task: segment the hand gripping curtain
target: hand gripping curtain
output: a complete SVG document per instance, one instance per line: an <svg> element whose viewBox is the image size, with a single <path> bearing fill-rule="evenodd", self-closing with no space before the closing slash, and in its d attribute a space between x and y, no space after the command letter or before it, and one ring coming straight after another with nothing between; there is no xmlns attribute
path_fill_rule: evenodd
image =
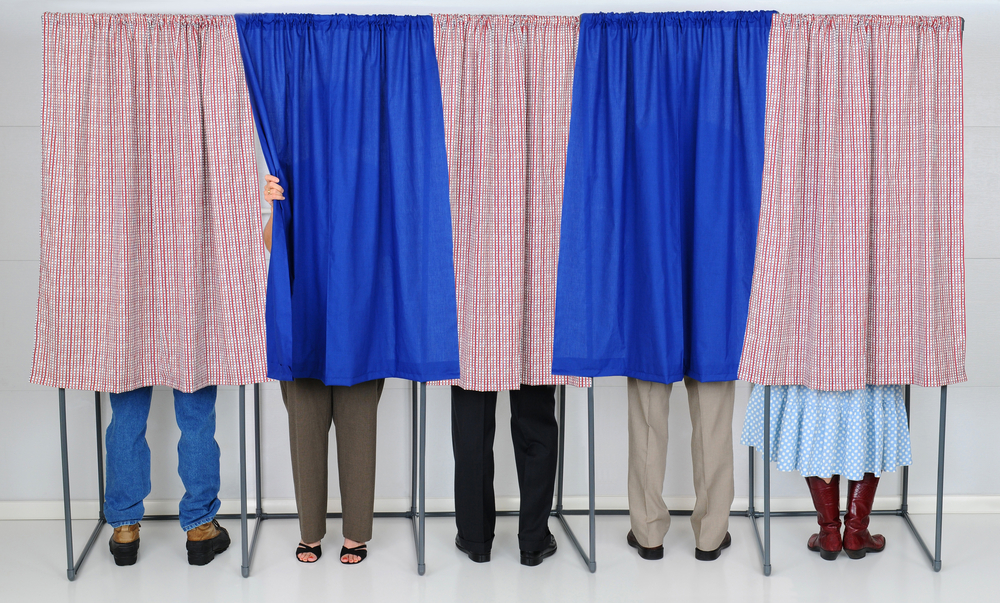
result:
<svg viewBox="0 0 1000 603"><path fill-rule="evenodd" d="M188 393L209 385L258 383L266 378L264 307L265 265L251 115L233 17L161 15L47 14L43 16L41 255L35 345L31 382L49 386L115 392L162 384Z"/></svg>
<svg viewBox="0 0 1000 603"><path fill-rule="evenodd" d="M565 183L552 371L558 374L622 375L669 384L686 376L705 382L735 380L742 346L753 267L764 145L764 103L770 11L644 14L586 14L581 20Z"/></svg>
<svg viewBox="0 0 1000 603"><path fill-rule="evenodd" d="M424 381L459 377L459 367L447 171L441 96L430 17L266 14L236 16L245 68L261 144L269 170L281 180L287 200L275 202L272 252L267 288L268 376L278 379L316 378L328 385L348 385L376 378L395 377Z"/></svg>
<svg viewBox="0 0 1000 603"><path fill-rule="evenodd" d="M480 392L519 389L521 385L566 384L587 387L590 379L552 375L551 365L556 279L559 251L559 229L575 55L579 18L494 15L434 15L435 37L444 100L445 130L449 166L461 361L461 379L445 382Z"/></svg>
<svg viewBox="0 0 1000 603"><path fill-rule="evenodd" d="M769 50L766 150L757 262L739 378L760 384L805 386L821 390L857 390L869 385L912 384L930 387L965 381L965 323L963 209L963 126L961 20L957 17L921 17L776 15Z"/></svg>

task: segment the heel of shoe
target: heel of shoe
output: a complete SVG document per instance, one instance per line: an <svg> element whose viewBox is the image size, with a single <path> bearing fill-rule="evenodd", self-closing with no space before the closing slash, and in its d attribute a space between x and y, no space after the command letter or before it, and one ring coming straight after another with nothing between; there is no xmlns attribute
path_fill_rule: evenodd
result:
<svg viewBox="0 0 1000 603"><path fill-rule="evenodd" d="M212 541L193 542L187 542L188 561L190 565L201 566L206 565L212 561L216 555L216 551Z"/></svg>
<svg viewBox="0 0 1000 603"><path fill-rule="evenodd" d="M117 566L127 566L134 565L137 560L139 545L138 541L123 544L112 541L110 546L110 550Z"/></svg>
<svg viewBox="0 0 1000 603"><path fill-rule="evenodd" d="M224 529L220 529L219 535L209 540L199 541L187 541L186 546L188 554L188 561L190 565L201 566L208 564L214 559L216 555L225 551L229 546L231 542L228 532Z"/></svg>
<svg viewBox="0 0 1000 603"><path fill-rule="evenodd" d="M867 549L863 547L863 548L857 550L853 550L845 548L844 547L844 551L850 559L861 559L865 557L867 553Z"/></svg>
<svg viewBox="0 0 1000 603"><path fill-rule="evenodd" d="M824 549L820 549L819 552L822 559L830 561L836 560L839 557L840 551L828 551ZM847 553L850 555L850 552Z"/></svg>

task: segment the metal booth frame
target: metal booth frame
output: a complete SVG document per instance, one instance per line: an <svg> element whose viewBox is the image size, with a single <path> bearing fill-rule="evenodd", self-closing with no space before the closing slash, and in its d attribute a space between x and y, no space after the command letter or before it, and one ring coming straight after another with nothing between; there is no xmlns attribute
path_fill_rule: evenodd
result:
<svg viewBox="0 0 1000 603"><path fill-rule="evenodd" d="M770 577L772 571L770 522L772 517L793 517L814 516L816 511L796 511L774 512L770 511L770 385L764 385L764 427L762 456L763 462L763 512L755 509L755 447L749 447L749 489L748 508L745 514L752 522L760 555L763 574ZM934 549L933 554L910 517L908 506L909 484L909 466L902 466L900 504L896 509L871 511L871 515L882 516L896 516L903 519L931 564L933 571L939 572L942 566L941 551L943 512L944 468L947 402L947 386L940 386L939 424ZM905 385L904 396L908 427L910 423L910 385ZM763 519L763 531L758 526L758 519Z"/></svg>
<svg viewBox="0 0 1000 603"><path fill-rule="evenodd" d="M241 519L241 573L244 578L249 577L262 523L268 519L296 519L297 513L269 513L264 510L262 496L260 396L260 384L253 384L253 426L255 466L255 505L252 513L248 508L246 401L246 385L239 385L239 429L241 510L239 514L218 514L219 519ZM591 573L596 572L594 410L594 387L588 389L589 508L585 510L568 510L563 507L564 456L565 442L565 386L559 386L559 443L556 503L551 515L557 518ZM426 513L426 383L413 382L411 389L412 410L411 481L410 510L401 512L376 512L375 518L402 518L411 520L415 548L418 574L422 576L426 570L426 537L425 518L454 516L454 512ZM66 540L67 576L70 581L75 580L107 521L104 512L104 487L105 483L101 392L94 391L99 510L97 522L79 555L75 554L72 526L71 498L65 387L58 389L65 534ZM589 556L567 523L566 515L589 515ZM176 520L178 515L146 515L142 521ZM340 518L342 513L328 513L327 518ZM498 516L516 515L516 512L499 512ZM250 520L255 521L252 534L249 526Z"/></svg>

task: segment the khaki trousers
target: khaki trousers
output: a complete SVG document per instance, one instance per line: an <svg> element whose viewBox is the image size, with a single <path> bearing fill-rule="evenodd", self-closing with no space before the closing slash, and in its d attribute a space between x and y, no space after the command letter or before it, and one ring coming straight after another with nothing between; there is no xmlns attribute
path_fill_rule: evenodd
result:
<svg viewBox="0 0 1000 603"><path fill-rule="evenodd" d="M316 379L297 379L290 382L281 382L281 389L288 416L293 478L302 543L318 542L325 536L328 494L328 455L330 426L335 425L339 480L343 509L343 537L359 542L371 540L374 504L377 407L384 383L382 379L346 386L327 386Z"/></svg>
<svg viewBox="0 0 1000 603"><path fill-rule="evenodd" d="M691 445L696 502L691 519L697 548L708 551L720 547L728 529L729 515L734 496L732 424L735 393L735 381L702 383L686 377L684 381L687 389L692 427ZM672 385L628 378L628 426L629 436L628 491L631 528L638 543L646 548L660 546L670 526L670 515L662 495L666 465L669 401Z"/></svg>

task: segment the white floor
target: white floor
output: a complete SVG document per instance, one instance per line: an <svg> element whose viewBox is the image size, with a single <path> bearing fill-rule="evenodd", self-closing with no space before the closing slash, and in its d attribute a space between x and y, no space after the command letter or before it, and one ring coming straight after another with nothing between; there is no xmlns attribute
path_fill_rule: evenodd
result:
<svg viewBox="0 0 1000 603"><path fill-rule="evenodd" d="M314 565L300 564L293 557L298 525L294 520L270 520L264 523L249 579L242 578L238 521L223 521L233 536L233 546L205 568L187 566L182 532L174 522L152 521L143 524L139 562L133 567L116 567L106 547L111 529L106 527L74 583L66 579L63 528L59 521L0 521L0 603L71 601L75 602L286 601L348 601L355 603L410 601L721 601L748 602L839 601L864 602L995 601L1000 583L1000 515L947 515L944 524L943 570L935 574L900 518L874 517L872 526L888 538L886 552L855 561L842 555L834 562L823 561L804 546L816 523L809 518L782 518L773 520L773 575L763 577L751 524L744 518L732 517L733 546L714 562L697 562L693 556L693 538L687 518L674 518L663 561L642 561L625 542L629 518L621 516L597 517L597 574L590 574L555 519L549 522L561 549L534 569L519 565L516 541L517 518L499 518L492 562L476 565L455 549L453 519L428 519L427 573L418 577L409 520L377 519L369 558L359 566L342 566L337 559L339 520L330 520L324 558ZM918 516L916 521L927 536L933 537L933 516ZM91 521L79 521L75 537L79 548L88 532ZM586 518L573 518L577 535L586 541Z"/></svg>

